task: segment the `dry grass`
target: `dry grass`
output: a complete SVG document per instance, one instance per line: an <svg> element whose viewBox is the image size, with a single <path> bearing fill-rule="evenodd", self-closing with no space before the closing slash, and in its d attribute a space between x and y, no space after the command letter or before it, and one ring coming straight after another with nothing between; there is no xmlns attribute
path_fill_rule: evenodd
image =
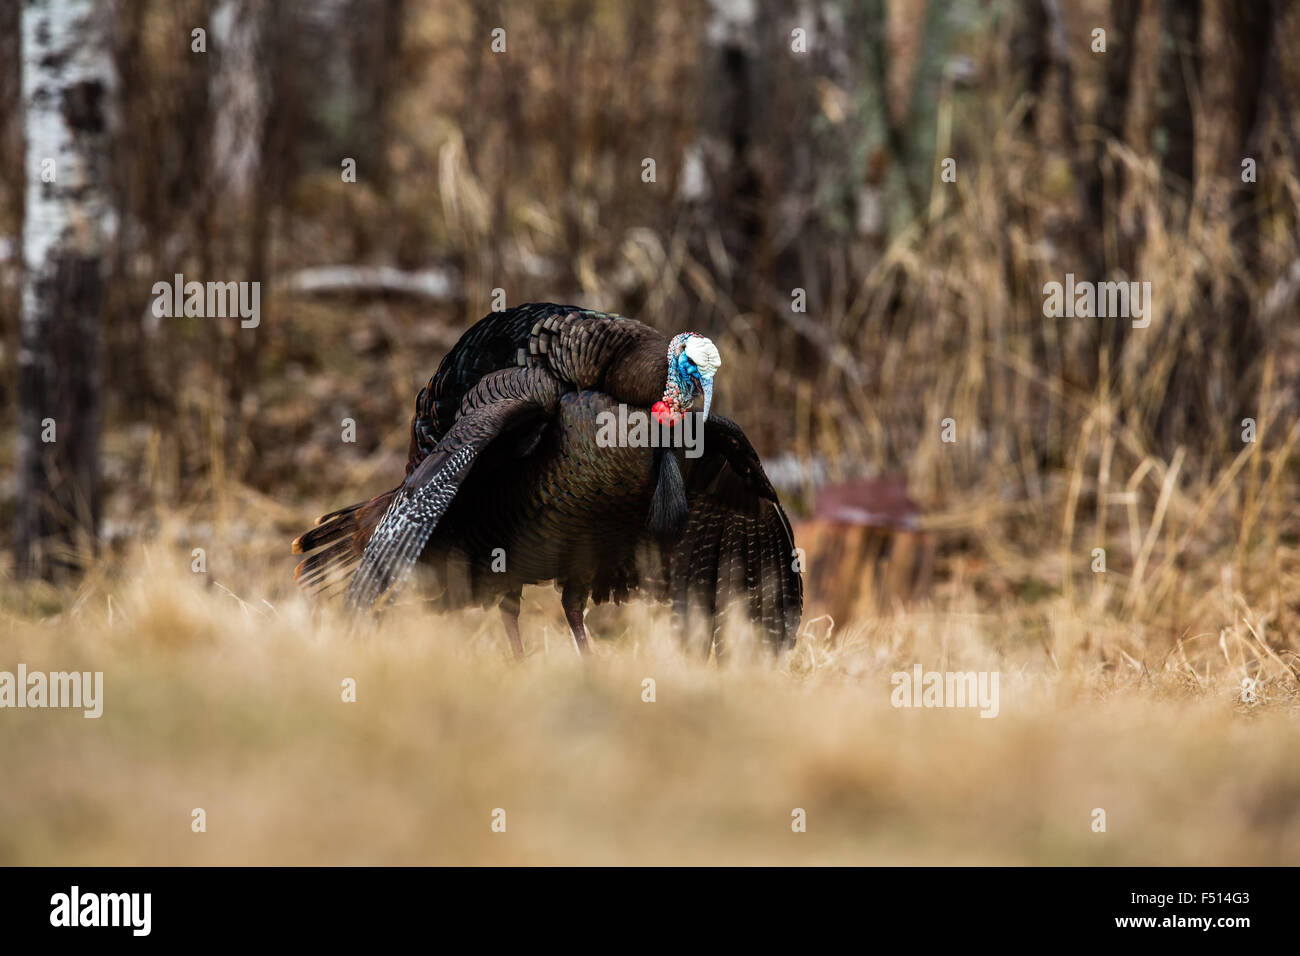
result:
<svg viewBox="0 0 1300 956"><path fill-rule="evenodd" d="M74 593L10 592L3 668L103 670L104 717L92 721L70 711L8 710L0 743L0 864L723 863L1253 864L1294 862L1300 852L1300 705L1293 660L1228 589L1204 608L1204 621L1224 625L1159 651L1155 632L1057 594L1036 602L981 600L971 558L948 563L933 603L833 631L826 620L809 620L799 647L778 662L743 658L704 665L681 656L659 611L633 607L592 612L595 659L576 660L552 593L535 589L525 600L526 662L509 662L495 614L429 615L413 601L390 617L383 631L360 640L286 589L284 560L269 561L256 546L210 548L208 574L192 574L181 523L150 545L137 547L123 569L94 574ZM928 669L999 670L1001 714L891 708L889 676L919 661ZM1242 676L1260 678L1257 703L1240 700ZM792 809L807 810L807 833L791 832ZM191 810L207 812L207 833L191 833ZM341 702L341 681L356 679L357 702ZM1092 810L1107 810L1107 833L1092 832ZM493 809L506 809L507 832L491 832ZM656 680L656 702L641 700L646 677ZM36 599L47 603L44 619L30 619Z"/></svg>

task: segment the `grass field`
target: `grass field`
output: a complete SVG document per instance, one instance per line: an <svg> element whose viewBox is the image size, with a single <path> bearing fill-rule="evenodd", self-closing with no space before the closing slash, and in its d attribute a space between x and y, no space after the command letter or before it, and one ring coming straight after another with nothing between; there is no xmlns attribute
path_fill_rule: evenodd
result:
<svg viewBox="0 0 1300 956"><path fill-rule="evenodd" d="M719 665L685 659L657 609L633 607L593 611L594 659L577 659L550 591L525 594L525 662L508 661L496 613L427 614L413 601L391 615L382 632L359 638L288 590L269 564L247 564L202 574L190 573L184 551L159 545L139 548L125 570L91 577L53 613L6 617L4 668L103 671L103 717L90 720L70 710L9 710L0 739L0 864L763 864L1286 864L1300 858L1300 709L1291 670L1252 635L1250 622L1144 656L1130 624L1064 607L1059 597L1001 612L948 596L830 634L826 621L810 621L797 648L777 662L741 654ZM892 708L890 674L920 662L930 669L999 671L998 717L982 720L974 710ZM1242 673L1259 677L1254 702L1242 700ZM206 812L206 832L191 829L196 807ZM796 808L806 813L806 833L791 829ZM1224 608L1224 615L1251 622L1250 609ZM1095 809L1106 811L1106 832L1094 832ZM356 702L342 701L347 678L355 680ZM655 701L642 700L645 679L654 680ZM492 829L496 810L505 810L505 832Z"/></svg>

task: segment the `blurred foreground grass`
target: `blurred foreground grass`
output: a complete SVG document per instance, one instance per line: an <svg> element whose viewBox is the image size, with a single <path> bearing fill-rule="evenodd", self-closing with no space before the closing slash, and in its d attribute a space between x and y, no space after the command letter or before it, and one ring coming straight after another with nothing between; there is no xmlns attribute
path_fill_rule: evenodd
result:
<svg viewBox="0 0 1300 956"><path fill-rule="evenodd" d="M432 616L412 603L391 615L381 633L352 639L329 611L318 617L264 565L242 567L240 581L269 599L243 599L153 548L120 577L91 577L59 612L37 622L7 613L2 669L103 670L105 709L98 721L69 710L0 711L0 864L1294 864L1300 857L1300 723L1293 678L1277 667L1250 706L1240 700L1240 665L1268 674L1267 660L1235 633L1188 642L1178 651L1115 667L1099 662L1097 646L1126 647L1121 625L1045 608L1036 626L1023 613L926 607L879 618L825 640L818 621L785 659L701 664L679 653L657 608L594 611L595 659L576 660L550 591L535 590L525 598L526 662L508 662L496 613ZM889 676L920 661L928 669L1000 671L1000 716L982 720L974 710L893 709ZM794 807L807 811L807 833L790 829ZM191 811L206 810L207 832L191 832ZM1091 830L1094 807L1107 811L1106 833ZM356 679L356 703L341 700L343 679ZM490 829L495 808L506 810L506 833ZM656 681L656 701L642 702L644 679Z"/></svg>

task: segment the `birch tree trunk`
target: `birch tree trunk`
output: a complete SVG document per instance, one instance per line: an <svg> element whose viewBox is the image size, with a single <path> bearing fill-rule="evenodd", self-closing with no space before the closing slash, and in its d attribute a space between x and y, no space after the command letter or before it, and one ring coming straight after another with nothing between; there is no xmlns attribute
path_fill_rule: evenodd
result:
<svg viewBox="0 0 1300 956"><path fill-rule="evenodd" d="M214 66L210 92L213 120L211 167L209 177L210 195L220 210L211 220L219 244L215 262L204 263L207 269L217 268L222 275L254 282L266 281L271 201L265 168L268 114L273 99L270 55L279 11L267 0L217 0L212 9L212 53ZM226 461L238 476L250 458L246 423L256 415L257 331L236 324L214 327L226 389Z"/></svg>
<svg viewBox="0 0 1300 956"><path fill-rule="evenodd" d="M107 192L107 111L113 92L111 60L94 0L26 0L22 12L22 85L25 108L26 186L23 239L24 274L20 323L17 476L18 497L15 534L16 571L22 576L52 577L57 568L75 565L77 553L93 549L99 513L99 458L102 385L100 323L103 294L102 261L111 224Z"/></svg>
<svg viewBox="0 0 1300 956"><path fill-rule="evenodd" d="M267 10L264 0L217 0L212 11L212 56L216 63L211 82L211 98L215 115L212 142L211 184L222 204L242 210L252 202L262 170L263 128L266 118L268 97L264 37Z"/></svg>

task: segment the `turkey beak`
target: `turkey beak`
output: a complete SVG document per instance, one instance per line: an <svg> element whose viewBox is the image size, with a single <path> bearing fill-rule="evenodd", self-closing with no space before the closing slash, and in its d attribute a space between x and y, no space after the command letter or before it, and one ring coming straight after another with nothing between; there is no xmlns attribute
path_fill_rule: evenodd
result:
<svg viewBox="0 0 1300 956"><path fill-rule="evenodd" d="M713 378L711 377L703 379L701 384L703 397L703 419L707 421L713 393Z"/></svg>

